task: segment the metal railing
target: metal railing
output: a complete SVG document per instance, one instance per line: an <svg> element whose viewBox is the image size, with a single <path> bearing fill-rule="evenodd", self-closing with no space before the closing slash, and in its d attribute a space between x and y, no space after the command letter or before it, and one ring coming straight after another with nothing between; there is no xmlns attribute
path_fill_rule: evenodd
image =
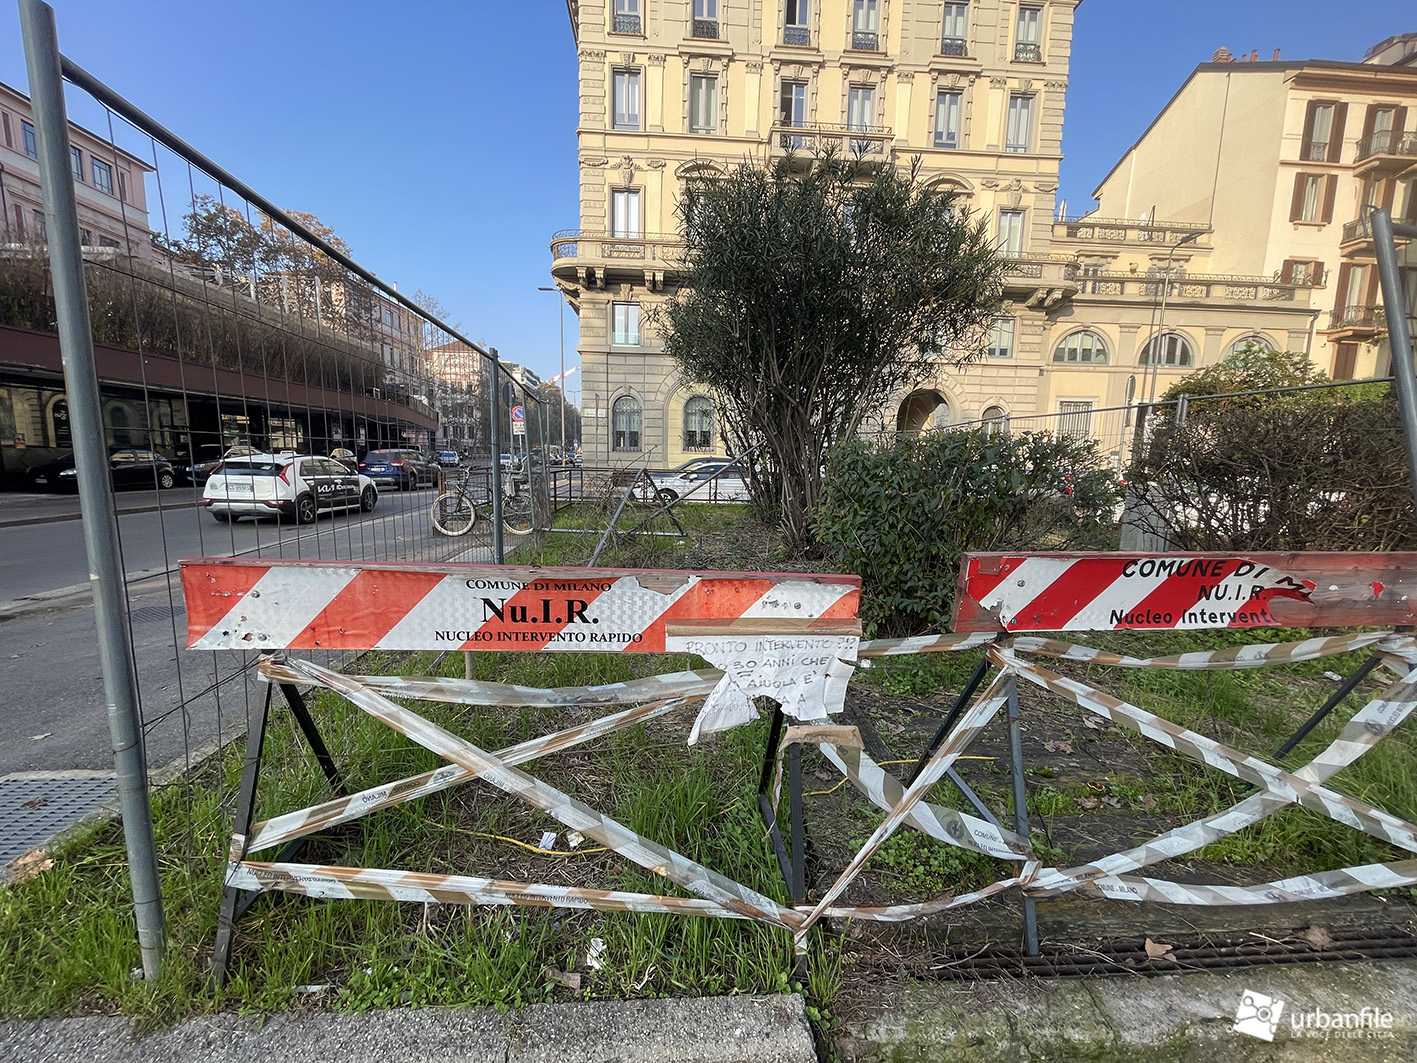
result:
<svg viewBox="0 0 1417 1063"><path fill-rule="evenodd" d="M1040 44L1027 42L1018 42L1015 46L1013 59L1017 62L1043 63L1042 49Z"/></svg>
<svg viewBox="0 0 1417 1063"><path fill-rule="evenodd" d="M613 33L641 35L641 17L637 14L626 14L616 13L613 19Z"/></svg>
<svg viewBox="0 0 1417 1063"><path fill-rule="evenodd" d="M948 57L968 57L967 46L965 39L952 37L942 38L939 54Z"/></svg>
<svg viewBox="0 0 1417 1063"><path fill-rule="evenodd" d="M693 18L691 28L691 37L698 39L718 39L720 35L720 26L718 20L713 19Z"/></svg>
<svg viewBox="0 0 1417 1063"><path fill-rule="evenodd" d="M1336 308L1331 312L1330 329L1364 329L1377 331L1385 327L1385 312L1383 307L1374 305L1349 305Z"/></svg>
<svg viewBox="0 0 1417 1063"><path fill-rule="evenodd" d="M1329 161L1330 143L1326 141L1311 141L1301 146L1301 161L1318 162L1324 162Z"/></svg>
<svg viewBox="0 0 1417 1063"><path fill-rule="evenodd" d="M811 46L810 29L805 26L786 25L783 31L783 44L791 46Z"/></svg>
<svg viewBox="0 0 1417 1063"><path fill-rule="evenodd" d="M1377 131L1367 138L1358 141L1357 152L1355 161L1360 162L1375 156L1394 156L1417 157L1417 132L1403 132L1392 130Z"/></svg>
<svg viewBox="0 0 1417 1063"><path fill-rule="evenodd" d="M852 30L850 49L858 51L879 51L879 33L872 31Z"/></svg>
<svg viewBox="0 0 1417 1063"><path fill-rule="evenodd" d="M676 234L646 234L627 236L609 233L570 229L560 231L553 235L550 245L553 260L611 261L658 262L670 267L682 262L682 239Z"/></svg>
<svg viewBox="0 0 1417 1063"><path fill-rule="evenodd" d="M1364 216L1344 224L1342 228L1341 243L1347 243L1372 238L1372 228L1368 218Z"/></svg>

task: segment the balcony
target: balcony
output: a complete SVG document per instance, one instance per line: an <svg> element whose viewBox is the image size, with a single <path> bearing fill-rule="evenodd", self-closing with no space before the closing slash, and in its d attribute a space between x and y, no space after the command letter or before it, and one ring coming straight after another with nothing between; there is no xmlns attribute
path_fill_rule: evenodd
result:
<svg viewBox="0 0 1417 1063"><path fill-rule="evenodd" d="M1340 252L1345 256L1357 253L1372 252L1372 231L1369 217L1365 215L1343 225L1340 242Z"/></svg>
<svg viewBox="0 0 1417 1063"><path fill-rule="evenodd" d="M1051 309L1061 303L1072 299L1079 287L1076 278L1076 261L1072 256L1063 254L1000 253L999 257L1005 262L1003 281L1005 290L1011 297L1028 305Z"/></svg>
<svg viewBox="0 0 1417 1063"><path fill-rule="evenodd" d="M612 32L620 34L642 35L641 17L637 14L627 14L615 13Z"/></svg>
<svg viewBox="0 0 1417 1063"><path fill-rule="evenodd" d="M698 39L718 40L720 35L718 20L694 18L691 25L691 37Z"/></svg>
<svg viewBox="0 0 1417 1063"><path fill-rule="evenodd" d="M1370 305L1350 305L1336 308L1332 313L1327 333L1331 341L1371 341L1379 333L1385 330L1385 317L1383 307Z"/></svg>
<svg viewBox="0 0 1417 1063"><path fill-rule="evenodd" d="M966 42L963 38L947 37L942 39L939 54L942 56L963 58L968 56Z"/></svg>
<svg viewBox="0 0 1417 1063"><path fill-rule="evenodd" d="M1063 238L1102 243L1175 244L1197 232L1206 233L1211 231L1209 226L1203 223L1167 222L1147 222L1084 216L1055 222L1053 233L1055 239Z"/></svg>
<svg viewBox="0 0 1417 1063"><path fill-rule="evenodd" d="M884 155L893 136L892 129L885 127L866 127L852 128L842 125L819 123L805 123L801 125L791 125L778 123L771 128L770 147L775 153L804 152L819 154L829 151L844 152L864 156L880 154Z"/></svg>
<svg viewBox="0 0 1417 1063"><path fill-rule="evenodd" d="M1244 303L1307 302L1307 293L1313 285L1280 281L1270 277L1201 274L1176 272L1167 286L1165 277L1138 273L1117 273L1093 270L1085 272L1083 267L1075 263L1070 272L1077 282L1080 295L1156 301L1164 294L1170 301L1195 300Z"/></svg>
<svg viewBox="0 0 1417 1063"><path fill-rule="evenodd" d="M1013 59L1017 62L1035 63L1040 64L1044 62L1041 45L1037 43L1023 42L1016 42Z"/></svg>
<svg viewBox="0 0 1417 1063"><path fill-rule="evenodd" d="M1329 162L1330 145L1328 141L1311 141L1302 145L1300 153L1301 161L1310 162Z"/></svg>
<svg viewBox="0 0 1417 1063"><path fill-rule="evenodd" d="M879 33L871 31L852 30L850 49L857 51L867 51L872 52L879 51Z"/></svg>
<svg viewBox="0 0 1417 1063"><path fill-rule="evenodd" d="M1356 161L1357 166L1356 173L1360 176L1395 176L1417 167L1417 132L1397 132L1387 130L1374 133L1369 137L1358 142Z"/></svg>
<svg viewBox="0 0 1417 1063"><path fill-rule="evenodd" d="M784 45L807 47L811 46L810 31L807 26L788 25L784 27L783 41Z"/></svg>
<svg viewBox="0 0 1417 1063"><path fill-rule="evenodd" d="M550 243L553 276L560 280L590 288L602 287L611 280L646 284L653 290L659 290L666 275L675 272L682 263L682 244L678 234L645 234L626 236L603 232L565 230L555 233Z"/></svg>

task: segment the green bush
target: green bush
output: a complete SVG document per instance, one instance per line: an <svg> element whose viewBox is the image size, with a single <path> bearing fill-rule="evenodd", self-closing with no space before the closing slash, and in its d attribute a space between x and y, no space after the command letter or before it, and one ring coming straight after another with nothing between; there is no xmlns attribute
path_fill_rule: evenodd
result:
<svg viewBox="0 0 1417 1063"><path fill-rule="evenodd" d="M890 637L945 631L952 608L961 557L966 550L1099 548L1111 541L1120 485L1113 471L1103 466L1094 442L1031 432L1015 436L981 430L941 432L881 443L853 440L833 453L815 531L834 567L863 577L862 619L869 635Z"/></svg>

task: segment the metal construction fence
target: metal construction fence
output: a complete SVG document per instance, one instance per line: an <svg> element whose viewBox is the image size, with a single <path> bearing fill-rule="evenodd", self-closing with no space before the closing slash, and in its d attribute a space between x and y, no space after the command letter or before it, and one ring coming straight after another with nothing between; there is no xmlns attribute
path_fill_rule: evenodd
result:
<svg viewBox="0 0 1417 1063"><path fill-rule="evenodd" d="M0 487L30 491L70 487L81 495L84 520L53 524L46 549L69 555L68 571L36 564L9 596L38 599L92 581L100 625L95 645L92 615L80 610L57 622L71 643L64 675L12 673L19 682L43 683L64 708L66 736L92 751L93 762L44 764L53 769L111 769L103 703L92 695L92 675L132 674L120 682L136 703L136 734L114 735L120 797L151 776L161 784L185 790L188 768L245 731L253 714L255 654L194 654L182 650L186 618L177 576L179 558L205 556L392 562L501 561L501 541L486 520L469 538L444 538L430 524L430 506L446 474L434 455L450 450L468 473L500 486L503 453L526 458L529 439L550 440L542 403L485 348L445 322L436 301L410 298L353 260L348 246L312 214L282 210L59 52L52 9L28 0L21 5L33 106L38 174L26 194L43 199L46 225L19 229L5 216L0 258L0 327L7 349L0 376ZM225 482L270 454L271 491ZM520 489L544 492L545 468L525 459ZM513 432L512 407L524 407L532 431ZM152 975L155 945L144 930L144 963ZM325 667L339 667L347 654L317 653ZM5 174L9 196L23 191L16 175ZM0 764L0 774L34 763Z"/></svg>

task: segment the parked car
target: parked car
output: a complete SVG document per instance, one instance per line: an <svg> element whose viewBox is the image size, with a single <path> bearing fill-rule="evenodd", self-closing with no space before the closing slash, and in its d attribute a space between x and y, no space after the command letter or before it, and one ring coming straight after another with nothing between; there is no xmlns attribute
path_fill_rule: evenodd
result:
<svg viewBox="0 0 1417 1063"><path fill-rule="evenodd" d="M359 509L368 513L377 505L378 491L370 477L350 471L333 458L313 456L254 454L223 461L220 468L207 479L200 505L209 509L218 522L225 523L247 516L284 515L302 524L315 521L320 511Z"/></svg>
<svg viewBox="0 0 1417 1063"><path fill-rule="evenodd" d="M750 497L741 466L733 462L720 458L714 463L701 463L685 471L651 475L660 502L669 502L693 492L690 501L748 501Z"/></svg>
<svg viewBox="0 0 1417 1063"><path fill-rule="evenodd" d="M424 457L419 451L411 449L370 450L359 463L358 471L380 485L395 486L402 490L412 490L424 485L436 485L438 476L437 466Z"/></svg>
<svg viewBox="0 0 1417 1063"><path fill-rule="evenodd" d="M450 450L443 450L436 453L437 462L440 466L447 467L456 467L461 463L456 451Z"/></svg>
<svg viewBox="0 0 1417 1063"><path fill-rule="evenodd" d="M109 469L113 487L157 487L165 489L173 488L178 480L172 462L157 452L141 448L114 448L109 449ZM31 483L38 489L78 491L77 474L73 457L71 455L36 467L30 474Z"/></svg>
<svg viewBox="0 0 1417 1063"><path fill-rule="evenodd" d="M352 473L358 473L358 460L354 452L346 448L335 448L330 452L330 457L338 462Z"/></svg>
<svg viewBox="0 0 1417 1063"><path fill-rule="evenodd" d="M246 457L261 453L257 448L244 444L228 446L223 452L222 446L218 444L209 444L198 447L199 455L205 457L203 461L179 468L178 473L185 479L197 486L201 486L225 458Z"/></svg>

